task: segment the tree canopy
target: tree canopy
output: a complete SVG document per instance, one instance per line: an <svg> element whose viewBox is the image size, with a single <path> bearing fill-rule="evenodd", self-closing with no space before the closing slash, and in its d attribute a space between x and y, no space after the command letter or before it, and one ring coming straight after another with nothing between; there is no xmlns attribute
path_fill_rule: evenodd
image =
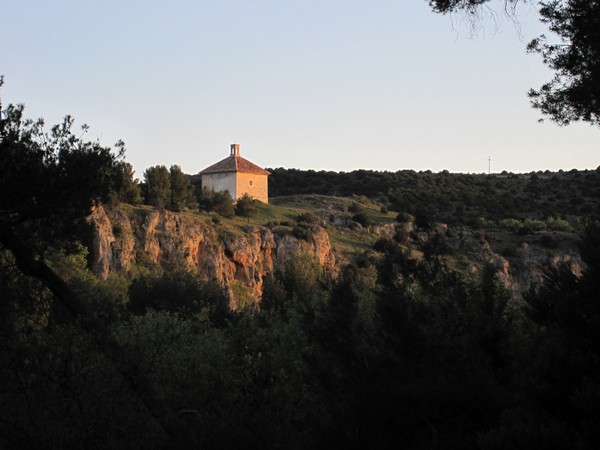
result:
<svg viewBox="0 0 600 450"><path fill-rule="evenodd" d="M109 201L111 197L122 185L125 167L122 162L124 143L119 141L114 149L83 139L88 127L84 124L79 136L73 131L74 119L67 115L63 121L47 130L43 119L33 120L24 118L24 106L9 104L0 114L0 227L4 233L20 233L20 238L39 247L42 243L68 237L78 223L77 219L86 216L94 204Z"/></svg>
<svg viewBox="0 0 600 450"><path fill-rule="evenodd" d="M254 199L249 195L246 192L242 197L237 200L235 207L235 214L247 218L249 224L250 217L256 213L257 205L258 201Z"/></svg>
<svg viewBox="0 0 600 450"><path fill-rule="evenodd" d="M552 79L537 89L531 89L528 94L533 107L539 109L543 115L561 125L566 125L574 121L584 121L596 126L600 124L600 0L550 0L535 2L539 7L540 20L556 35L551 37L542 35L528 43L528 51L540 54L545 64L555 72ZM427 0L433 10L438 13L463 12L469 14L475 14L491 0ZM518 3L527 3L527 0L504 0L505 6L508 10L514 9Z"/></svg>
<svg viewBox="0 0 600 450"><path fill-rule="evenodd" d="M18 272L10 276L21 280L18 284L23 285L23 295L32 305L16 305L17 308L40 307L38 295L32 295L23 276L35 278L45 289L44 297L49 294L61 304L65 320L85 331L120 375L130 391L137 396L170 436L176 436L170 412L156 396L143 377L138 376L129 358L90 304L86 301L48 265L46 260L51 249L77 245L78 229L95 204L108 201L123 178L123 168L120 164L125 149L122 140L116 144L116 150L82 139L88 127L84 124L81 135L77 136L72 129L74 120L70 115L47 131L41 118L36 121L23 118L24 105L9 104L4 110L0 110L0 252L3 283L10 266L18 267Z"/></svg>

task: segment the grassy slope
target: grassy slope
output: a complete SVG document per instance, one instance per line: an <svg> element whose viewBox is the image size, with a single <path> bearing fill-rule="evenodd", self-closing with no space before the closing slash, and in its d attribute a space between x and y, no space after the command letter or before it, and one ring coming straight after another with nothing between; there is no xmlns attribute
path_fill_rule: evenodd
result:
<svg viewBox="0 0 600 450"><path fill-rule="evenodd" d="M221 235L244 233L244 229L247 225L256 226L266 226L270 224L289 226L290 233L297 222L298 216L305 213L312 213L321 219L320 224L325 226L330 236L331 242L335 252L349 258L370 249L379 236L365 231L354 230L347 227L332 225L329 221L330 215L349 219L355 214L347 210L356 202L364 213L373 224L393 223L397 214L390 212L382 214L380 205L364 197L346 198L315 195L304 196L291 196L274 198L269 205L260 204L255 215L248 220L242 217L224 218L215 213L188 211L180 213L185 217L200 223L206 223L211 222ZM142 222L154 209L149 206L140 206L122 205L120 209L133 221Z"/></svg>
<svg viewBox="0 0 600 450"><path fill-rule="evenodd" d="M260 204L255 215L248 220L241 217L224 218L214 213L187 211L179 213L200 224L211 224L221 236L244 233L247 226L264 226L275 225L292 233L298 224L298 218L301 214L310 213L318 217L319 223L327 229L334 252L347 261L351 260L367 251L372 250L372 246L382 236L352 225L351 219L354 214L351 209L357 205L374 226L394 223L397 212L381 212L381 205L365 197L340 197L317 195L294 195L272 198L270 205ZM484 230L483 234L495 252L506 257L515 256L516 251L524 244L540 249L554 250L567 252L575 248L576 233L546 230L533 233L521 234L500 228L490 221L474 228L461 226L450 226L450 232L475 233L479 230ZM153 210L152 207L123 205L123 210L131 219L140 221ZM419 247L411 243L410 250L417 259L423 255ZM450 262L455 258L469 258L459 250L452 255L446 255ZM347 224L337 225L331 222L335 218L337 221L346 220ZM549 247L548 242L553 245Z"/></svg>

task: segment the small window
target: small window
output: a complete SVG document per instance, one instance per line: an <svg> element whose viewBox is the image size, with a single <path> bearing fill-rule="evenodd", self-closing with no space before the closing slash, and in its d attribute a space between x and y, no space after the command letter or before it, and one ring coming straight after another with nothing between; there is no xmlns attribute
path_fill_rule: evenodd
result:
<svg viewBox="0 0 600 450"><path fill-rule="evenodd" d="M253 180L249 180L249 186L253 186Z"/></svg>

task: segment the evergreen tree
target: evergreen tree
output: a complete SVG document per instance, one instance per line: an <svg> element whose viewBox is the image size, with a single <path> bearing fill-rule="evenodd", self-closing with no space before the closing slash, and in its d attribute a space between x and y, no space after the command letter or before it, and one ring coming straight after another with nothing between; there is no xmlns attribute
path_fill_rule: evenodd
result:
<svg viewBox="0 0 600 450"><path fill-rule="evenodd" d="M242 197L237 200L235 207L235 214L239 216L246 217L249 224L250 217L256 213L257 209L257 200L253 199L251 196L246 193Z"/></svg>
<svg viewBox="0 0 600 450"><path fill-rule="evenodd" d="M115 196L115 200L134 205L140 204L142 201L140 184L138 179L134 179L134 173L133 166L129 163L125 162L121 162L118 167L119 173L119 177L117 181Z"/></svg>
<svg viewBox="0 0 600 450"><path fill-rule="evenodd" d="M171 196L169 208L173 211L180 211L186 208L194 209L198 206L194 195L194 188L191 184L189 177L181 171L180 165L173 165L170 169L171 192Z"/></svg>
<svg viewBox="0 0 600 450"><path fill-rule="evenodd" d="M198 196L198 203L200 211L205 211L209 213L214 210L215 204L215 191L207 187L203 187Z"/></svg>
<svg viewBox="0 0 600 450"><path fill-rule="evenodd" d="M234 211L233 200L231 196L228 191L223 191L219 192L214 192L213 201L213 208L215 212L224 217L230 218L234 216Z"/></svg>
<svg viewBox="0 0 600 450"><path fill-rule="evenodd" d="M167 208L170 204L171 196L171 178L169 170L163 165L149 167L144 173L145 185L146 192L145 199L146 204L153 206L156 208L161 209Z"/></svg>
<svg viewBox="0 0 600 450"><path fill-rule="evenodd" d="M119 161L125 151L122 142L118 142L115 152L94 142L85 141L72 132L73 119L69 116L46 132L43 120L33 121L23 119L23 106L9 105L0 114L0 291L9 295L3 298L3 310L24 312L33 307L37 317L26 319L25 327L2 328L0 366L11 370L0 373L0 415L11 415L10 422L0 421L0 447L31 448L52 446L77 448L94 446L104 438L118 439L113 420L127 407L115 408L119 400L125 403L136 402L144 411L145 420L151 415L169 437L176 439L174 420L168 407L155 395L146 378L139 373L112 334L89 299L80 295L80 291L64 281L48 263L50 248L68 248L75 245L80 225L95 204L109 200L120 176ZM30 303L26 305L7 306L4 301L18 301ZM93 399L112 398L114 402L102 403ZM123 388L118 396L113 388L119 384ZM20 290L9 286L19 279Z"/></svg>
<svg viewBox="0 0 600 450"><path fill-rule="evenodd" d="M529 93L533 107L538 108L543 114L561 125L580 120L596 125L600 125L600 3L596 0L551 0L539 2L541 21L546 24L553 33L552 39L558 38L558 42L548 42L547 37L543 35L529 43L528 51L538 53L543 57L543 62L551 69L555 71L553 78L538 89L531 89ZM475 16L482 6L491 0L428 0L434 11L444 13L462 10ZM505 10L509 11L520 2L527 4L526 0L505 0Z"/></svg>

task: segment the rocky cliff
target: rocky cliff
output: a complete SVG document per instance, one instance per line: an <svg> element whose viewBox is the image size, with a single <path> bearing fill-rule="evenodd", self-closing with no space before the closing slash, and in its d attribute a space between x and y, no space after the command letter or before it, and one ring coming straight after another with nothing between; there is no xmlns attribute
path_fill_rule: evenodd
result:
<svg viewBox="0 0 600 450"><path fill-rule="evenodd" d="M305 253L311 255L323 266L324 270L335 273L338 269L328 234L325 229L317 225L310 226L301 239L293 235L290 228L281 226L265 227L260 226L226 227L212 221L205 215L148 210L131 213L119 208L108 211L101 206L94 209L88 220L92 230L93 243L91 248L92 268L99 277L105 279L115 272L132 270L136 264L155 265L168 268L180 265L199 271L206 279L215 279L230 290L232 308L237 308L249 302L255 302L260 299L264 277L277 268L283 268L294 255Z"/></svg>
<svg viewBox="0 0 600 450"><path fill-rule="evenodd" d="M319 262L325 271L335 275L341 266L352 259L352 255L334 249L329 236L338 236L337 242L362 242L362 248L368 248L379 238L395 239L418 253L434 245L449 264L464 273L475 277L484 263L491 263L496 267L498 278L517 300L531 284L541 281L544 269L566 264L574 274L581 274L580 259L574 244L574 235L557 235L552 238L557 247L551 248L539 244L550 235L518 236L514 234L476 231L465 227L449 229L446 225L438 224L425 230L417 228L414 222L399 223L391 218L385 217L376 224L364 227L354 221L337 198L319 198L317 203L309 196L318 218L314 223L293 228L288 221L262 226L243 225L240 221L220 220L213 216L189 212L179 213L124 206L114 209L95 208L89 218L93 237L91 248L92 268L99 277L106 279L113 273L134 270L137 266L169 268L183 266L197 271L208 279L216 280L229 290L232 309L260 300L264 277L276 269L284 269L288 261L296 254L309 254ZM295 215L301 210L293 209Z"/></svg>
<svg viewBox="0 0 600 450"><path fill-rule="evenodd" d="M578 237L571 233L561 237L563 245L552 249L540 244L540 235L518 236L510 233L496 232L485 233L466 229L460 231L443 232L445 243L456 257L457 268L467 273L476 274L484 263L490 263L495 267L498 279L511 293L514 299L520 300L523 293L532 286L542 282L545 271L564 266L577 276L581 275L582 269L580 256L575 242Z"/></svg>

